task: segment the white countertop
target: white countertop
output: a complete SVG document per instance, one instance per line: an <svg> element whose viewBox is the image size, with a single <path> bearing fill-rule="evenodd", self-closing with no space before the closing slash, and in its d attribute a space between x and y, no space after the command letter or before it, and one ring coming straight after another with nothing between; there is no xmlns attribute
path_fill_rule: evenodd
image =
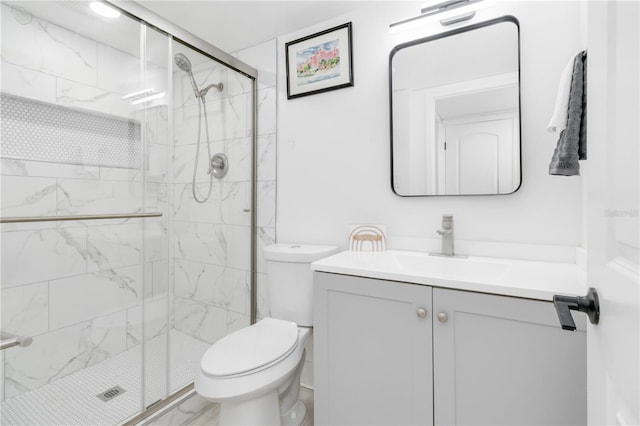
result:
<svg viewBox="0 0 640 426"><path fill-rule="evenodd" d="M465 259L431 256L426 253L392 250L382 252L358 252L346 251L312 263L311 268L316 271L427 285L439 287L551 301L555 294L583 296L587 293L586 273L575 264L517 260L470 256Z"/></svg>

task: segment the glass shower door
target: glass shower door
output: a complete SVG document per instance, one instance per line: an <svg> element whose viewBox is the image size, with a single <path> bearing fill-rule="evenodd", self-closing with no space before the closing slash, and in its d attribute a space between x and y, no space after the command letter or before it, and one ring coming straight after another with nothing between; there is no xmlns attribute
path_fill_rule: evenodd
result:
<svg viewBox="0 0 640 426"><path fill-rule="evenodd" d="M199 370L200 359L211 344L228 334L250 324L253 132L253 83L251 79L212 58L174 40L172 44L173 68L173 167L171 193L172 232L171 253L172 269L169 350L169 385L172 392L193 381ZM209 173L211 156L227 162L222 174Z"/></svg>
<svg viewBox="0 0 640 426"><path fill-rule="evenodd" d="M0 354L0 408L2 424L119 424L191 383L196 376L202 355L217 339L250 324L254 187L255 105L253 79L125 14L110 18L96 15L87 2L0 1L2 77L1 86L0 214L15 221L0 225L0 328L3 332ZM13 338L31 337L31 345L12 345ZM213 155L218 168L225 163L224 173L210 173Z"/></svg>
<svg viewBox="0 0 640 426"><path fill-rule="evenodd" d="M158 323L151 300L166 291L168 252L166 217L140 218L139 213L166 212L168 164L167 98L169 93L167 60L168 38L123 15L112 19L95 15L87 2L1 2L2 80L0 91L2 121L1 182L1 216L18 218L17 223L2 223L0 239L1 326L3 343L15 336L32 337L30 346L11 346L1 351L1 424L117 424L146 408L149 399L142 397L157 384L145 380L144 363L148 356L146 318ZM24 218L53 217L58 220L31 222ZM124 217L92 220L115 214Z"/></svg>

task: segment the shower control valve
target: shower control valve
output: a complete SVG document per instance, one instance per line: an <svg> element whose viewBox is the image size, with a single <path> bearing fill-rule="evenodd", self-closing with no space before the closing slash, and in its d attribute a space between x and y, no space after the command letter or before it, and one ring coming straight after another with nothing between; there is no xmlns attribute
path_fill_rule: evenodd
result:
<svg viewBox="0 0 640 426"><path fill-rule="evenodd" d="M208 173L219 179L223 178L227 174L229 166L228 160L226 156L221 153L217 153L211 157L209 167L209 171Z"/></svg>

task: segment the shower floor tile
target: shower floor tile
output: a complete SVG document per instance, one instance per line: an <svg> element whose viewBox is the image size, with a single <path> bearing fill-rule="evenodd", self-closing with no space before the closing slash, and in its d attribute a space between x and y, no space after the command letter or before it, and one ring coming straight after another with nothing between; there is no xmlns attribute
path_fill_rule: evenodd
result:
<svg viewBox="0 0 640 426"><path fill-rule="evenodd" d="M139 345L104 361L43 386L0 403L0 425L115 425L142 411L141 390L142 346ZM176 330L170 330L170 356L171 370L168 378L173 390L192 382L199 367L200 359L210 345ZM165 366L166 340L163 335L148 341L145 351L147 379L145 392L147 396L146 400L153 402L166 396L166 370ZM117 385L126 391L105 403L96 396Z"/></svg>

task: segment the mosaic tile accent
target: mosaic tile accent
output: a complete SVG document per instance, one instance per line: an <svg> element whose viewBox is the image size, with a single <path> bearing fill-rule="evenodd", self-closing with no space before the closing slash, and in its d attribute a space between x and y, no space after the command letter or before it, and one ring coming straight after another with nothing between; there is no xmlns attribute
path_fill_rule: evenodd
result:
<svg viewBox="0 0 640 426"><path fill-rule="evenodd" d="M139 168L141 159L141 124L132 120L79 110L5 94L0 94L0 113L2 117L1 136L1 156L5 158L72 164L124 168Z"/></svg>

